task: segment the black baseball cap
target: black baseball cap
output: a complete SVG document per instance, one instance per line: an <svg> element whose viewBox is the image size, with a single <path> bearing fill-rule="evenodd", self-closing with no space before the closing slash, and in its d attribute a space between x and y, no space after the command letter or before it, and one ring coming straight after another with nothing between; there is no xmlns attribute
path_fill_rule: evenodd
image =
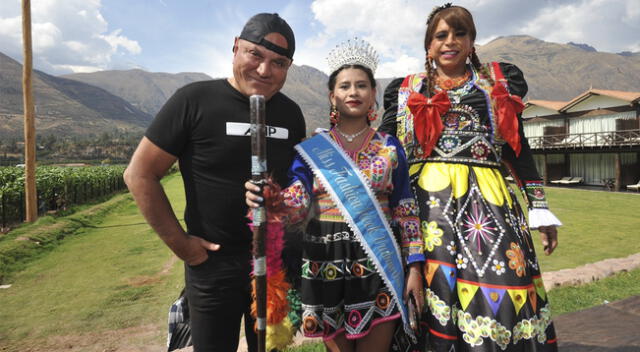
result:
<svg viewBox="0 0 640 352"><path fill-rule="evenodd" d="M295 49L295 40L293 32L291 28L284 19L283 19L276 13L271 14L267 13L260 13L249 19L242 31L239 38L265 47L270 50L287 57L292 60ZM263 38L270 33L279 33L286 39L288 46L286 49Z"/></svg>

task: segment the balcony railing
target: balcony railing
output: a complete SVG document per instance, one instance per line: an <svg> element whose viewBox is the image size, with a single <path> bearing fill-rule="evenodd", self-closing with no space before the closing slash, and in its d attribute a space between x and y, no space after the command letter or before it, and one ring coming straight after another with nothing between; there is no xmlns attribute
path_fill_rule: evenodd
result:
<svg viewBox="0 0 640 352"><path fill-rule="evenodd" d="M631 130L587 133L581 133L565 134L530 137L527 138L532 149L567 149L590 148L625 147L640 146L640 129L636 130Z"/></svg>

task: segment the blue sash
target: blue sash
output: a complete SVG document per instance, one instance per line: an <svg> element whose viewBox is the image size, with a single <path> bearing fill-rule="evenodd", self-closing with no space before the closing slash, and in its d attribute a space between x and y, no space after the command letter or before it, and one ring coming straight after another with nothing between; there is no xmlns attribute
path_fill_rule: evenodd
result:
<svg viewBox="0 0 640 352"><path fill-rule="evenodd" d="M399 248L384 214L365 178L355 164L333 140L327 133L320 133L315 136L300 143L295 148L312 169L314 174L319 180L341 212L347 223L378 270L385 284L398 303L399 309L407 332L413 335L408 323L408 312L403 300L404 284L404 269Z"/></svg>

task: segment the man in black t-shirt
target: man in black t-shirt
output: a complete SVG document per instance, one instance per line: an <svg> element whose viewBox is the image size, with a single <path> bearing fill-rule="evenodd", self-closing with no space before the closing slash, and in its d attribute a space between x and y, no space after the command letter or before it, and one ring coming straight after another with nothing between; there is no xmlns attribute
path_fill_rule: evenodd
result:
<svg viewBox="0 0 640 352"><path fill-rule="evenodd" d="M286 171L293 157L293 146L304 138L305 126L301 111L297 104L279 92L285 81L295 48L294 34L287 23L276 14L258 14L248 21L233 47L233 76L229 78L193 83L178 90L167 102L155 118L139 145L125 173L125 180L144 217L171 250L185 262L185 281L195 351L235 351L238 345L240 321L243 314L249 349L255 350L255 338L252 320L248 313L250 301L251 237L246 216L247 208L244 201L244 182L251 177L251 155L249 127L249 95L264 94L266 101L267 146L268 169L280 184L286 184ZM187 230L183 230L175 216L159 181L177 159L184 182L186 197L185 219Z"/></svg>

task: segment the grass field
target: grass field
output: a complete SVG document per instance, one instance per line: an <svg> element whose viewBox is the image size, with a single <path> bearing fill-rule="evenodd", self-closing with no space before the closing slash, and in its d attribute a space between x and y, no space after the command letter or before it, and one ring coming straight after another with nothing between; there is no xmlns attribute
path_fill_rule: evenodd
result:
<svg viewBox="0 0 640 352"><path fill-rule="evenodd" d="M168 307L182 289L182 266L145 223L128 193L115 196L127 198L121 202L114 201L115 207L108 215L99 217L97 222L84 223L75 233L60 240L55 247L20 265L21 271L13 273L9 281L3 283L13 285L0 291L0 351L157 351L163 348L166 331L166 316ZM560 231L560 246L550 258L543 255L539 258L544 271L573 267L611 257L622 257L640 251L639 231L640 227L640 195L550 188L547 192L552 209L565 224ZM640 271L634 271L602 282L578 288L564 288L553 290L550 294L555 313L571 311L602 303L604 299L613 300L639 294ZM165 178L165 187L177 214L182 217L184 202L182 182L178 173ZM53 226L63 218L43 219L43 226ZM32 225L15 231L39 231Z"/></svg>
<svg viewBox="0 0 640 352"><path fill-rule="evenodd" d="M551 210L564 224L559 229L559 246L551 256L545 256L542 250L538 234L535 230L533 235L542 271L553 271L565 268L569 268L610 258L623 257L640 252L640 198L639 194L581 190L563 188L547 187L546 191Z"/></svg>
<svg viewBox="0 0 640 352"><path fill-rule="evenodd" d="M157 351L164 342L167 309L182 289L182 266L146 224L140 215L133 201L127 201L116 207L101 223L85 228L65 239L62 244L27 265L26 269L16 275L9 289L0 290L0 307L0 351L20 351L24 350L45 351L69 350L88 351L108 351L111 346L155 346L149 350ZM182 214L184 207L182 183L178 174L168 177L165 183L167 191L177 214ZM129 331L130 335L114 333L119 331ZM127 194L115 197L131 197Z"/></svg>

